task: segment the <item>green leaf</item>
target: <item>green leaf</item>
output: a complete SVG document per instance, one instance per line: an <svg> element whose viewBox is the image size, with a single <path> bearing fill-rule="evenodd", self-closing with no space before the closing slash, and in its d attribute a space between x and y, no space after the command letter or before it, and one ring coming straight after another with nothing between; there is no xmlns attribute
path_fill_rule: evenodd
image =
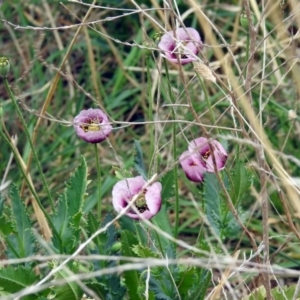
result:
<svg viewBox="0 0 300 300"><path fill-rule="evenodd" d="M114 225L112 225L107 228L106 232L104 232L96 236L93 241L96 246L97 247L91 247L94 254L95 253L105 255L110 255L112 252L112 247L118 239L117 238L117 233ZM95 233L99 228L99 227L103 227L113 219L113 218L112 214L108 213L101 224L100 223L98 219L90 212L88 215L88 224L87 228L89 235L91 235ZM103 266L104 266L104 261L100 261L99 264Z"/></svg>
<svg viewBox="0 0 300 300"><path fill-rule="evenodd" d="M135 152L134 160L134 164L135 168L140 175L146 180L147 180L147 174L143 159L143 154L141 146L139 141L138 140L134 140Z"/></svg>
<svg viewBox="0 0 300 300"><path fill-rule="evenodd" d="M160 258L160 256L159 254L152 251L152 250L145 246L138 244L139 245L134 245L132 248L132 250L138 257L143 258L147 258L151 257L156 258Z"/></svg>
<svg viewBox="0 0 300 300"><path fill-rule="evenodd" d="M220 236L220 233L222 229L221 223L222 221L221 210L222 200L220 192L221 191L221 187L214 173L207 173L205 174L204 189L204 203L206 215L211 227L212 227L218 236Z"/></svg>
<svg viewBox="0 0 300 300"><path fill-rule="evenodd" d="M53 220L53 224L57 231L61 240L61 243L62 247L69 246L70 246L70 242L72 244L74 243L72 242L74 230L70 225L67 201L66 199L66 195L62 194L61 196L60 194L58 206L56 213L52 218Z"/></svg>
<svg viewBox="0 0 300 300"><path fill-rule="evenodd" d="M88 224L87 229L88 233L90 236L97 231L100 225L100 222L96 218L92 212L91 211L88 215ZM99 236L98 234L98 236L94 238L93 242L97 245L98 250L96 253L100 254L100 250L102 246L102 242Z"/></svg>
<svg viewBox="0 0 300 300"><path fill-rule="evenodd" d="M277 287L271 290L272 295L274 299L279 300L293 299L294 294L296 290L296 285L293 285L289 286L285 286L282 288ZM260 287L256 289L249 295L241 299L244 300L262 300L266 299L266 291L264 287L265 286L260 286ZM298 291L295 299L298 300L300 299L300 292Z"/></svg>
<svg viewBox="0 0 300 300"><path fill-rule="evenodd" d="M81 163L72 175L66 185L65 193L67 202L68 209L68 213L71 218L73 217L81 211L85 195L86 195L87 181L87 167L86 162L84 158L82 158Z"/></svg>
<svg viewBox="0 0 300 300"><path fill-rule="evenodd" d="M120 225L120 226L122 229L123 230L127 230L129 232L135 232L136 228L136 221L135 221L132 219L126 216L124 216L119 219Z"/></svg>
<svg viewBox="0 0 300 300"><path fill-rule="evenodd" d="M0 269L0 285L3 291L10 293L15 293L27 287L31 286L35 282L37 278L33 270L20 266L16 268L12 266L7 266L7 267ZM30 296L22 298L23 299L36 299L36 295L30 295Z"/></svg>
<svg viewBox="0 0 300 300"><path fill-rule="evenodd" d="M163 204L160 211L156 216L152 218L152 221L157 227L162 229L171 236L173 236L173 232L170 223L166 207L166 204ZM162 248L165 252L173 243L167 238L163 236L160 236L160 243L162 247ZM157 239L156 233L153 234L153 240Z"/></svg>
<svg viewBox="0 0 300 300"><path fill-rule="evenodd" d="M198 272L200 270L200 274L197 276L200 278L200 282L198 285L199 280L196 281L197 283L193 292L187 299L190 300L195 300L193 299L201 300L205 299L205 298L207 295L207 290L211 282L211 274L210 270L205 269L197 269Z"/></svg>
<svg viewBox="0 0 300 300"><path fill-rule="evenodd" d="M13 232L13 227L11 213L9 212L12 212L8 209L7 205L4 205L4 198L0 198L0 232L4 237L4 238Z"/></svg>
<svg viewBox="0 0 300 300"><path fill-rule="evenodd" d="M123 281L121 283L121 279L119 275L117 274L113 274L115 275L106 276L107 280L106 279L105 285L108 290L108 291L106 294L106 298L103 299L106 299L116 300L123 299L127 299L123 297L126 293L126 288ZM113 263L108 266L109 267L115 267L116 265L114 261ZM109 298L108 296L109 294Z"/></svg>
<svg viewBox="0 0 300 300"><path fill-rule="evenodd" d="M118 238L116 228L114 224L111 224L107 229L105 235L106 233L105 245L104 250L104 254L111 254L111 249L114 244L118 241ZM113 214L109 213L104 217L103 224L102 226L106 226L106 224L111 222L114 218Z"/></svg>
<svg viewBox="0 0 300 300"><path fill-rule="evenodd" d="M170 235L173 235L173 232L170 223L167 211L166 206L167 205L163 204L160 209L159 213L152 218L152 221L154 221L155 225L162 229Z"/></svg>
<svg viewBox="0 0 300 300"><path fill-rule="evenodd" d="M4 199L1 195L0 197L0 213L1 217L4 212L4 208L3 210L4 206Z"/></svg>
<svg viewBox="0 0 300 300"><path fill-rule="evenodd" d="M155 294L155 299L160 300L172 300L177 298L172 297L168 296L163 287L163 280L165 278L160 278L160 281L152 277L154 276L151 276L149 282L150 290L154 292Z"/></svg>
<svg viewBox="0 0 300 300"><path fill-rule="evenodd" d="M234 237L239 234L240 228L237 223L235 218L229 209L223 195L221 186L215 174L213 173L205 173L204 192L204 206L206 215L210 225L217 235L222 239L226 237ZM224 181L223 179L224 186L228 189L229 184L228 177L224 173Z"/></svg>
<svg viewBox="0 0 300 300"><path fill-rule="evenodd" d="M233 203L236 205L241 202L242 199L245 194L250 188L252 184L252 178L248 170L245 166L245 164L241 162L237 162L237 163L232 171L231 182L232 186L229 192L230 195Z"/></svg>
<svg viewBox="0 0 300 300"><path fill-rule="evenodd" d="M107 291L106 286L105 284L93 281L85 283L87 287L95 292L101 299L105 299L105 296L107 296Z"/></svg>
<svg viewBox="0 0 300 300"><path fill-rule="evenodd" d="M4 237L7 236L13 232L13 226L10 220L8 220L5 216L1 216L0 219L0 231L1 233Z"/></svg>
<svg viewBox="0 0 300 300"><path fill-rule="evenodd" d="M188 295L188 294L195 282L196 277L195 274L195 268L190 268L188 269L180 270L178 284L177 282L179 292L182 298L185 299Z"/></svg>
<svg viewBox="0 0 300 300"><path fill-rule="evenodd" d="M165 201L171 198L174 194L174 172L175 171L171 170L164 175L161 180L162 188L162 199Z"/></svg>
<svg viewBox="0 0 300 300"><path fill-rule="evenodd" d="M79 286L74 282L67 282L67 278L69 277L67 273L63 271L59 271L58 273L57 271L55 278L59 280L61 279L65 279L66 280L66 284L61 286L53 286L52 291L55 295L55 299L58 300L64 300L69 299L76 300L80 300L83 294L83 292Z"/></svg>
<svg viewBox="0 0 300 300"><path fill-rule="evenodd" d="M138 294L139 283L139 279L138 272L135 270L131 270L123 273L124 275L126 285L130 299L134 299L138 300L143 298ZM133 234L127 231L123 231L122 234L121 241L122 239L122 254L125 256L129 256L127 257L133 256L133 252L130 248L135 244L136 238Z"/></svg>
<svg viewBox="0 0 300 300"><path fill-rule="evenodd" d="M31 225L30 220L27 214L26 209L20 197L17 189L15 185L12 185L11 188L10 193L12 204L12 216L15 227L15 231L16 231L15 235L11 235L7 237L10 241L10 243L14 245L14 249L18 252L14 254L18 257L27 257L34 254L34 241L31 230Z"/></svg>
<svg viewBox="0 0 300 300"><path fill-rule="evenodd" d="M60 249L60 252L65 253L69 253L73 251L74 245L78 243L80 236L80 223L82 215L82 210L84 198L86 193L87 183L87 167L84 158L82 158L81 163L72 175L67 183L64 191L59 197L59 202L58 207L56 213L52 216L53 224L57 231L59 235L60 241L57 241L54 236L53 241L56 247Z"/></svg>

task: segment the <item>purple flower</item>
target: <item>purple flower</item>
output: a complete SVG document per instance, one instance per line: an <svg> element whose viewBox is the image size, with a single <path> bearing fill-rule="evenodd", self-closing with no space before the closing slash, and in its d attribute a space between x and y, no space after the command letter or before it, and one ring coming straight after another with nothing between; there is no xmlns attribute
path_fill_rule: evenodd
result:
<svg viewBox="0 0 300 300"><path fill-rule="evenodd" d="M87 110L83 110L74 118L73 125L75 129L78 136L85 141L91 143L99 143L106 139L111 132L113 127L109 123L108 117L102 110L91 108Z"/></svg>
<svg viewBox="0 0 300 300"><path fill-rule="evenodd" d="M147 182L143 179L142 175L137 177L124 179L116 183L112 191L112 200L114 208L118 213L124 209L133 198L135 195L140 194L133 205L134 205L141 214L138 214L132 209L127 210L126 215L132 218L137 220L144 219L149 219L156 215L159 211L161 207L161 191L162 187L160 183L156 182L152 184L147 186Z"/></svg>
<svg viewBox="0 0 300 300"><path fill-rule="evenodd" d="M177 53L181 64L184 65L197 60L195 56L203 48L203 44L200 37L199 33L193 28L177 28L176 31L176 37L175 39L173 31L169 31L162 36L160 41L158 45L159 48L164 51L164 54L167 60L174 63L178 63L176 55Z"/></svg>
<svg viewBox="0 0 300 300"><path fill-rule="evenodd" d="M181 154L179 161L188 179L194 182L202 182L204 179L204 173L206 172L205 163L201 160L199 159L189 151L186 151Z"/></svg>
<svg viewBox="0 0 300 300"><path fill-rule="evenodd" d="M188 179L195 182L202 182L204 178L204 172L215 172L213 157L215 158L216 168L217 171L224 169L227 158L227 153L223 146L219 142L215 140L211 140L210 144L212 148L212 151L206 138L201 137L194 140L189 143L188 151L183 152L180 157L179 161Z"/></svg>

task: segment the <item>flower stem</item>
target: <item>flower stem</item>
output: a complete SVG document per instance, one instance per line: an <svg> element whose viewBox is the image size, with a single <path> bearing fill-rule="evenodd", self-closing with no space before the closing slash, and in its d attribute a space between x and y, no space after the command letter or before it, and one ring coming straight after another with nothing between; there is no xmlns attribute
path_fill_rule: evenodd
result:
<svg viewBox="0 0 300 300"><path fill-rule="evenodd" d="M196 75L202 87L202 91L203 90L205 95L205 99L207 103L208 107L209 110L214 124L216 124L216 122L214 114L212 109L211 104L207 91L206 87L203 80L198 74L196 71ZM218 128L217 131L218 133Z"/></svg>
<svg viewBox="0 0 300 300"><path fill-rule="evenodd" d="M179 203L178 182L178 167L175 163L173 171L174 175L174 182L175 202L175 220L174 233L174 237L176 238L178 234L179 220ZM177 154L176 125L176 121L175 123L176 116L174 108L172 106L172 117L174 122L172 124L172 131L173 151L173 156L174 162L177 161ZM167 80L168 86L168 90L171 103L174 104L175 100L174 95L171 88L169 75L167 63L165 59L163 59Z"/></svg>
<svg viewBox="0 0 300 300"><path fill-rule="evenodd" d="M98 206L97 204L98 212L98 219L101 220L101 212L102 208L101 197L101 172L100 168L99 155L98 151L97 144L94 144L95 153L96 159L97 177L97 181L98 195Z"/></svg>
<svg viewBox="0 0 300 300"><path fill-rule="evenodd" d="M246 52L245 59L246 67L244 69L244 75L246 78L247 66L249 58L250 44L250 36L248 32L246 35Z"/></svg>
<svg viewBox="0 0 300 300"><path fill-rule="evenodd" d="M147 89L149 105L148 108L148 119L151 123L154 120L153 115L153 100L151 90L151 81L150 62L150 56L146 54L147 77ZM149 124L149 134L150 142L149 155L150 161L154 156L154 124ZM151 177L151 174L148 174L149 177Z"/></svg>
<svg viewBox="0 0 300 300"><path fill-rule="evenodd" d="M40 174L41 179L46 190L47 195L50 203L51 208L53 212L55 211L54 204L50 191L50 190L43 172L42 169L40 162L38 158L37 153L32 142L32 141L28 128L18 104L12 92L6 77L4 81L6 89L13 103L21 122L23 126L24 131L30 145L30 147L37 165L38 170Z"/></svg>

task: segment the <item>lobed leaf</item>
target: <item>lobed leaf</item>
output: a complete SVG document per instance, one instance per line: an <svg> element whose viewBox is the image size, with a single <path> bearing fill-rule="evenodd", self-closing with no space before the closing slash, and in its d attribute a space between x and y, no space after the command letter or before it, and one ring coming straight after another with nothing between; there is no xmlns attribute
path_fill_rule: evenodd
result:
<svg viewBox="0 0 300 300"><path fill-rule="evenodd" d="M83 292L79 286L74 282L69 282L67 281L68 275L65 271L60 271L56 273L56 279L64 279L66 280L66 284L61 286L54 286L52 289L52 293L56 294L55 295L55 299L58 300L64 300L69 299L76 300L80 300L83 294Z"/></svg>
<svg viewBox="0 0 300 300"><path fill-rule="evenodd" d="M160 258L160 255L157 253L156 253L151 249L145 246L138 244L139 245L134 245L132 248L132 252L134 252L138 257L143 258L149 258L151 257L156 258Z"/></svg>
<svg viewBox="0 0 300 300"><path fill-rule="evenodd" d="M163 286L163 282L164 282L163 278L161 278L158 280L152 277L151 275L149 282L149 286L151 291L153 291L155 295L155 299L167 300L171 300L176 299L172 297L168 295L167 294L165 290L167 288Z"/></svg>
<svg viewBox="0 0 300 300"><path fill-rule="evenodd" d="M292 285L290 286L285 286L281 288L280 287L276 287L271 290L271 293L274 299L279 300L293 299L298 300L300 299L300 291L296 289L298 285ZM251 294L241 299L244 300L262 300L266 299L266 291L264 286L260 286L260 287L254 290L253 290ZM294 296L295 292L296 294L294 299Z"/></svg>
<svg viewBox="0 0 300 300"><path fill-rule="evenodd" d="M74 230L70 225L70 217L68 212L68 208L67 201L65 194L61 194L59 198L58 208L57 209L56 214L52 216L53 224L55 227L60 237L62 247L69 246L72 241Z"/></svg>
<svg viewBox="0 0 300 300"><path fill-rule="evenodd" d="M207 218L210 224L210 225L219 237L222 229L222 211L221 207L222 203L222 198L220 193L221 189L220 185L214 173L207 173L205 174L204 191L204 204L206 215Z"/></svg>
<svg viewBox="0 0 300 300"><path fill-rule="evenodd" d="M65 194L66 199L67 203L69 217L72 218L82 210L83 203L86 192L87 184L87 167L86 162L84 158L82 158L81 163L72 175L66 185Z"/></svg>
<svg viewBox="0 0 300 300"><path fill-rule="evenodd" d="M196 300L201 300L205 299L207 294L207 290L211 281L211 277L212 275L210 271L211 270L203 269L195 269L195 271L199 272L199 275L197 276L200 280L200 283L198 279L197 282L199 282L199 284L196 285L193 290L192 293L187 299L191 300L198 299Z"/></svg>
<svg viewBox="0 0 300 300"><path fill-rule="evenodd" d="M34 272L33 269L26 268L22 266L19 266L16 268L10 265L6 267L1 269L0 270L0 285L3 291L10 293L15 293L27 287L32 285L36 281L37 277ZM36 299L36 296L32 295L22 298L23 299Z"/></svg>
<svg viewBox="0 0 300 300"><path fill-rule="evenodd" d="M106 285L102 283L94 281L90 281L85 283L87 287L95 292L101 299L105 299L105 297L107 294L107 292Z"/></svg>
<svg viewBox="0 0 300 300"><path fill-rule="evenodd" d="M188 268L190 269L185 269L180 271L178 280L177 281L178 289L181 297L185 299L188 295L191 289L195 283L196 279L197 279L196 274L195 268Z"/></svg>
<svg viewBox="0 0 300 300"><path fill-rule="evenodd" d="M14 244L13 256L22 257L27 257L34 254L34 239L32 235L31 223L29 218L25 207L21 199L16 186L12 184L11 188L10 193L12 204L12 217L15 228L15 234L7 237L7 240L9 240L9 246Z"/></svg>
<svg viewBox="0 0 300 300"><path fill-rule="evenodd" d="M52 216L53 224L57 231L61 240L56 242L55 238L53 239L54 243L59 248L61 252L65 252L68 253L72 252L74 246L78 243L80 236L80 223L82 215L82 210L84 198L86 193L87 183L87 167L84 158L82 158L81 163L72 175L67 183L64 192L59 196L59 200L58 207L56 213Z"/></svg>
<svg viewBox="0 0 300 300"><path fill-rule="evenodd" d="M4 205L4 198L0 198L0 233L5 237L13 232L13 225L9 210L8 211L7 206Z"/></svg>
<svg viewBox="0 0 300 300"><path fill-rule="evenodd" d="M172 236L173 236L173 232L170 224L166 206L166 204L163 204L161 207L160 211L156 216L152 218L153 223L159 228L163 229L165 232ZM163 250L166 251L172 243L169 239L163 236L160 236L160 243L162 247ZM153 240L157 239L157 235L155 232L153 235Z"/></svg>
<svg viewBox="0 0 300 300"><path fill-rule="evenodd" d="M139 300L137 299L142 299L138 292L139 284L139 276L137 271L135 270L132 270L124 272L124 276L126 285L130 299L134 299ZM131 249L133 243L131 243L137 240L133 234L126 231L123 231L121 241L122 239L122 251L124 256L129 256L127 257L133 256L133 253Z"/></svg>

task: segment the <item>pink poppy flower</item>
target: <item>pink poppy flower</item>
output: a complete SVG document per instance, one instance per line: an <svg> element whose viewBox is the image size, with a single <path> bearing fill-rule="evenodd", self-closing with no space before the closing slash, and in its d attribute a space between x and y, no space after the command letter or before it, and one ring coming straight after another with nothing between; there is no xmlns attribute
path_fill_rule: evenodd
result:
<svg viewBox="0 0 300 300"><path fill-rule="evenodd" d="M181 165L188 179L195 182L202 182L204 178L204 172L215 172L213 160L214 155L216 166L216 170L219 171L224 169L227 158L227 153L223 146L219 142L215 140L211 140L210 144L212 148L212 151L206 138L200 137L190 142L189 145L188 151L183 152L179 159Z"/></svg>
<svg viewBox="0 0 300 300"><path fill-rule="evenodd" d="M180 164L184 171L186 176L190 181L197 182L203 182L204 178L204 173L206 172L205 163L192 154L190 151L186 151L181 154L181 155L179 159Z"/></svg>
<svg viewBox="0 0 300 300"><path fill-rule="evenodd" d="M85 141L91 143L99 143L106 139L111 132L113 127L109 123L108 117L102 110L91 108L87 110L83 110L74 118L73 125L75 129L78 136Z"/></svg>
<svg viewBox="0 0 300 300"><path fill-rule="evenodd" d="M215 172L213 161L213 157L214 154L216 164L216 168L218 171L224 169L226 161L227 161L227 153L223 146L217 141L215 140L211 140L210 143L213 150L213 155L212 154L208 141L206 138L201 137L194 140L189 143L189 151L195 156L203 162L205 163L205 167L208 173L209 172Z"/></svg>
<svg viewBox="0 0 300 300"><path fill-rule="evenodd" d="M118 213L122 211L128 204L132 200L135 195L140 194L133 205L136 207L140 214L137 214L133 209L129 209L126 213L127 216L136 220L145 219L149 219L156 215L159 211L161 207L161 192L162 188L161 183L157 182L147 186L147 182L143 179L142 175L137 177L124 179L116 183L112 191L112 200L114 208Z"/></svg>
<svg viewBox="0 0 300 300"><path fill-rule="evenodd" d="M195 56L203 48L203 44L200 37L199 33L193 28L177 28L176 31L176 39L175 39L173 31L169 31L162 36L160 41L158 45L159 48L164 51L164 54L167 60L174 63L178 63L176 55L177 53L179 58L181 65L184 65L197 60Z"/></svg>

